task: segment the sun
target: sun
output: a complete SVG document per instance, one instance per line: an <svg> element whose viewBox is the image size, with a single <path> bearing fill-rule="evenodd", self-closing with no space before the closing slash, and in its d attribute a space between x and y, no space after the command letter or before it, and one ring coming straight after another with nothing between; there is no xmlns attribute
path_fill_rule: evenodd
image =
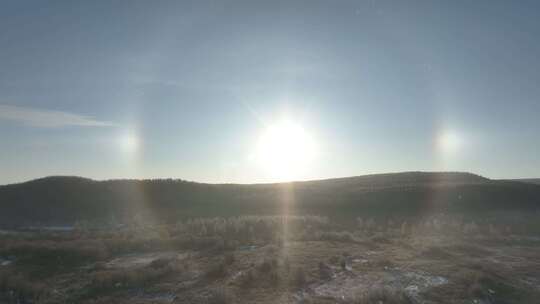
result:
<svg viewBox="0 0 540 304"><path fill-rule="evenodd" d="M458 152L462 144L462 140L460 136L456 132L449 130L445 130L438 135L436 144L438 149L445 155L452 155Z"/></svg>
<svg viewBox="0 0 540 304"><path fill-rule="evenodd" d="M124 152L128 154L132 154L136 153L138 149L140 144L139 139L135 133L133 132L129 132L125 134L124 134L120 137L119 141L121 148Z"/></svg>
<svg viewBox="0 0 540 304"><path fill-rule="evenodd" d="M305 130L300 124L292 121L280 121L266 127L259 139L257 147L257 161L274 180L283 181L298 179L302 178L308 169L316 153L316 149L315 142L310 133Z"/></svg>

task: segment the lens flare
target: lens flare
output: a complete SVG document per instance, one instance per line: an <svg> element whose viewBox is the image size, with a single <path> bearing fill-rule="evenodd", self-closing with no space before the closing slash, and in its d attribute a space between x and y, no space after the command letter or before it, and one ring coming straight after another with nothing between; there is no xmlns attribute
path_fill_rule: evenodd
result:
<svg viewBox="0 0 540 304"><path fill-rule="evenodd" d="M124 150L129 153L133 153L138 149L139 145L139 141L138 137L134 134L129 133L129 134L124 135L121 139L121 145L123 149Z"/></svg>
<svg viewBox="0 0 540 304"><path fill-rule="evenodd" d="M449 156L458 153L462 145L462 139L457 132L449 130L445 130L438 135L437 140L437 148L441 154Z"/></svg>

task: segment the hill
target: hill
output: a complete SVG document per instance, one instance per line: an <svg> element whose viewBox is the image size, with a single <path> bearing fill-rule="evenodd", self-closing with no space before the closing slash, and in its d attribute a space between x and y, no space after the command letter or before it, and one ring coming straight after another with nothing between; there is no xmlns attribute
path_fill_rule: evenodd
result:
<svg viewBox="0 0 540 304"><path fill-rule="evenodd" d="M323 215L345 219L353 219L358 216L420 216L437 212L456 213L467 215L501 211L538 210L540 206L540 186L521 182L492 180L474 174L454 172L404 172L301 182L266 184L208 184L169 179L145 180L117 180L99 181L78 177L48 177L17 184L0 186L0 221L3 226L20 226L42 224L70 224L79 220L111 220L123 222L139 219L173 222L181 218L243 215L250 214L280 214L284 213Z"/></svg>
<svg viewBox="0 0 540 304"><path fill-rule="evenodd" d="M527 179L514 179L514 181L522 182L527 183L536 184L540 185L540 178L531 178Z"/></svg>

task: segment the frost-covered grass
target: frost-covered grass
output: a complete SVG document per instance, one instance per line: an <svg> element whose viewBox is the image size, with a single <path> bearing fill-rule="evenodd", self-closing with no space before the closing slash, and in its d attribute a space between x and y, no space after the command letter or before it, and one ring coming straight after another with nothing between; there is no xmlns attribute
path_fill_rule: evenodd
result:
<svg viewBox="0 0 540 304"><path fill-rule="evenodd" d="M302 302L327 303L370 303L377 300L386 303L414 303L426 300L438 303L464 303L476 300L511 303L525 303L540 296L540 241L533 237L510 233L501 233L500 229L485 223L433 218L418 221L391 219L359 219L353 227L323 217L311 216L280 217L274 216L249 216L229 218L193 219L172 225L145 226L106 231L78 231L63 233L39 233L21 238L0 236L0 258L11 261L5 266L0 266L0 302L15 303L24 299L39 303L75 302L80 303L150 303L180 299L192 303L297 303Z"/></svg>

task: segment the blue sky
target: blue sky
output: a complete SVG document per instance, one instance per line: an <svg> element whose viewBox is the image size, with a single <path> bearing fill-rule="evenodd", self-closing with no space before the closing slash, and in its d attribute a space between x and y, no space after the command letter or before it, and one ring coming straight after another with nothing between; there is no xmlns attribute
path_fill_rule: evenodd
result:
<svg viewBox="0 0 540 304"><path fill-rule="evenodd" d="M296 159L280 167L297 166L293 179L312 179L411 170L444 171L468 171L494 178L536 177L540 174L540 85L540 38L540 5L535 1L374 1L1 1L0 10L0 185L50 175L77 175L100 179L169 177L208 182L264 182L284 179L269 173L255 154L266 129L285 120L301 127L315 145L315 153L299 167Z"/></svg>

